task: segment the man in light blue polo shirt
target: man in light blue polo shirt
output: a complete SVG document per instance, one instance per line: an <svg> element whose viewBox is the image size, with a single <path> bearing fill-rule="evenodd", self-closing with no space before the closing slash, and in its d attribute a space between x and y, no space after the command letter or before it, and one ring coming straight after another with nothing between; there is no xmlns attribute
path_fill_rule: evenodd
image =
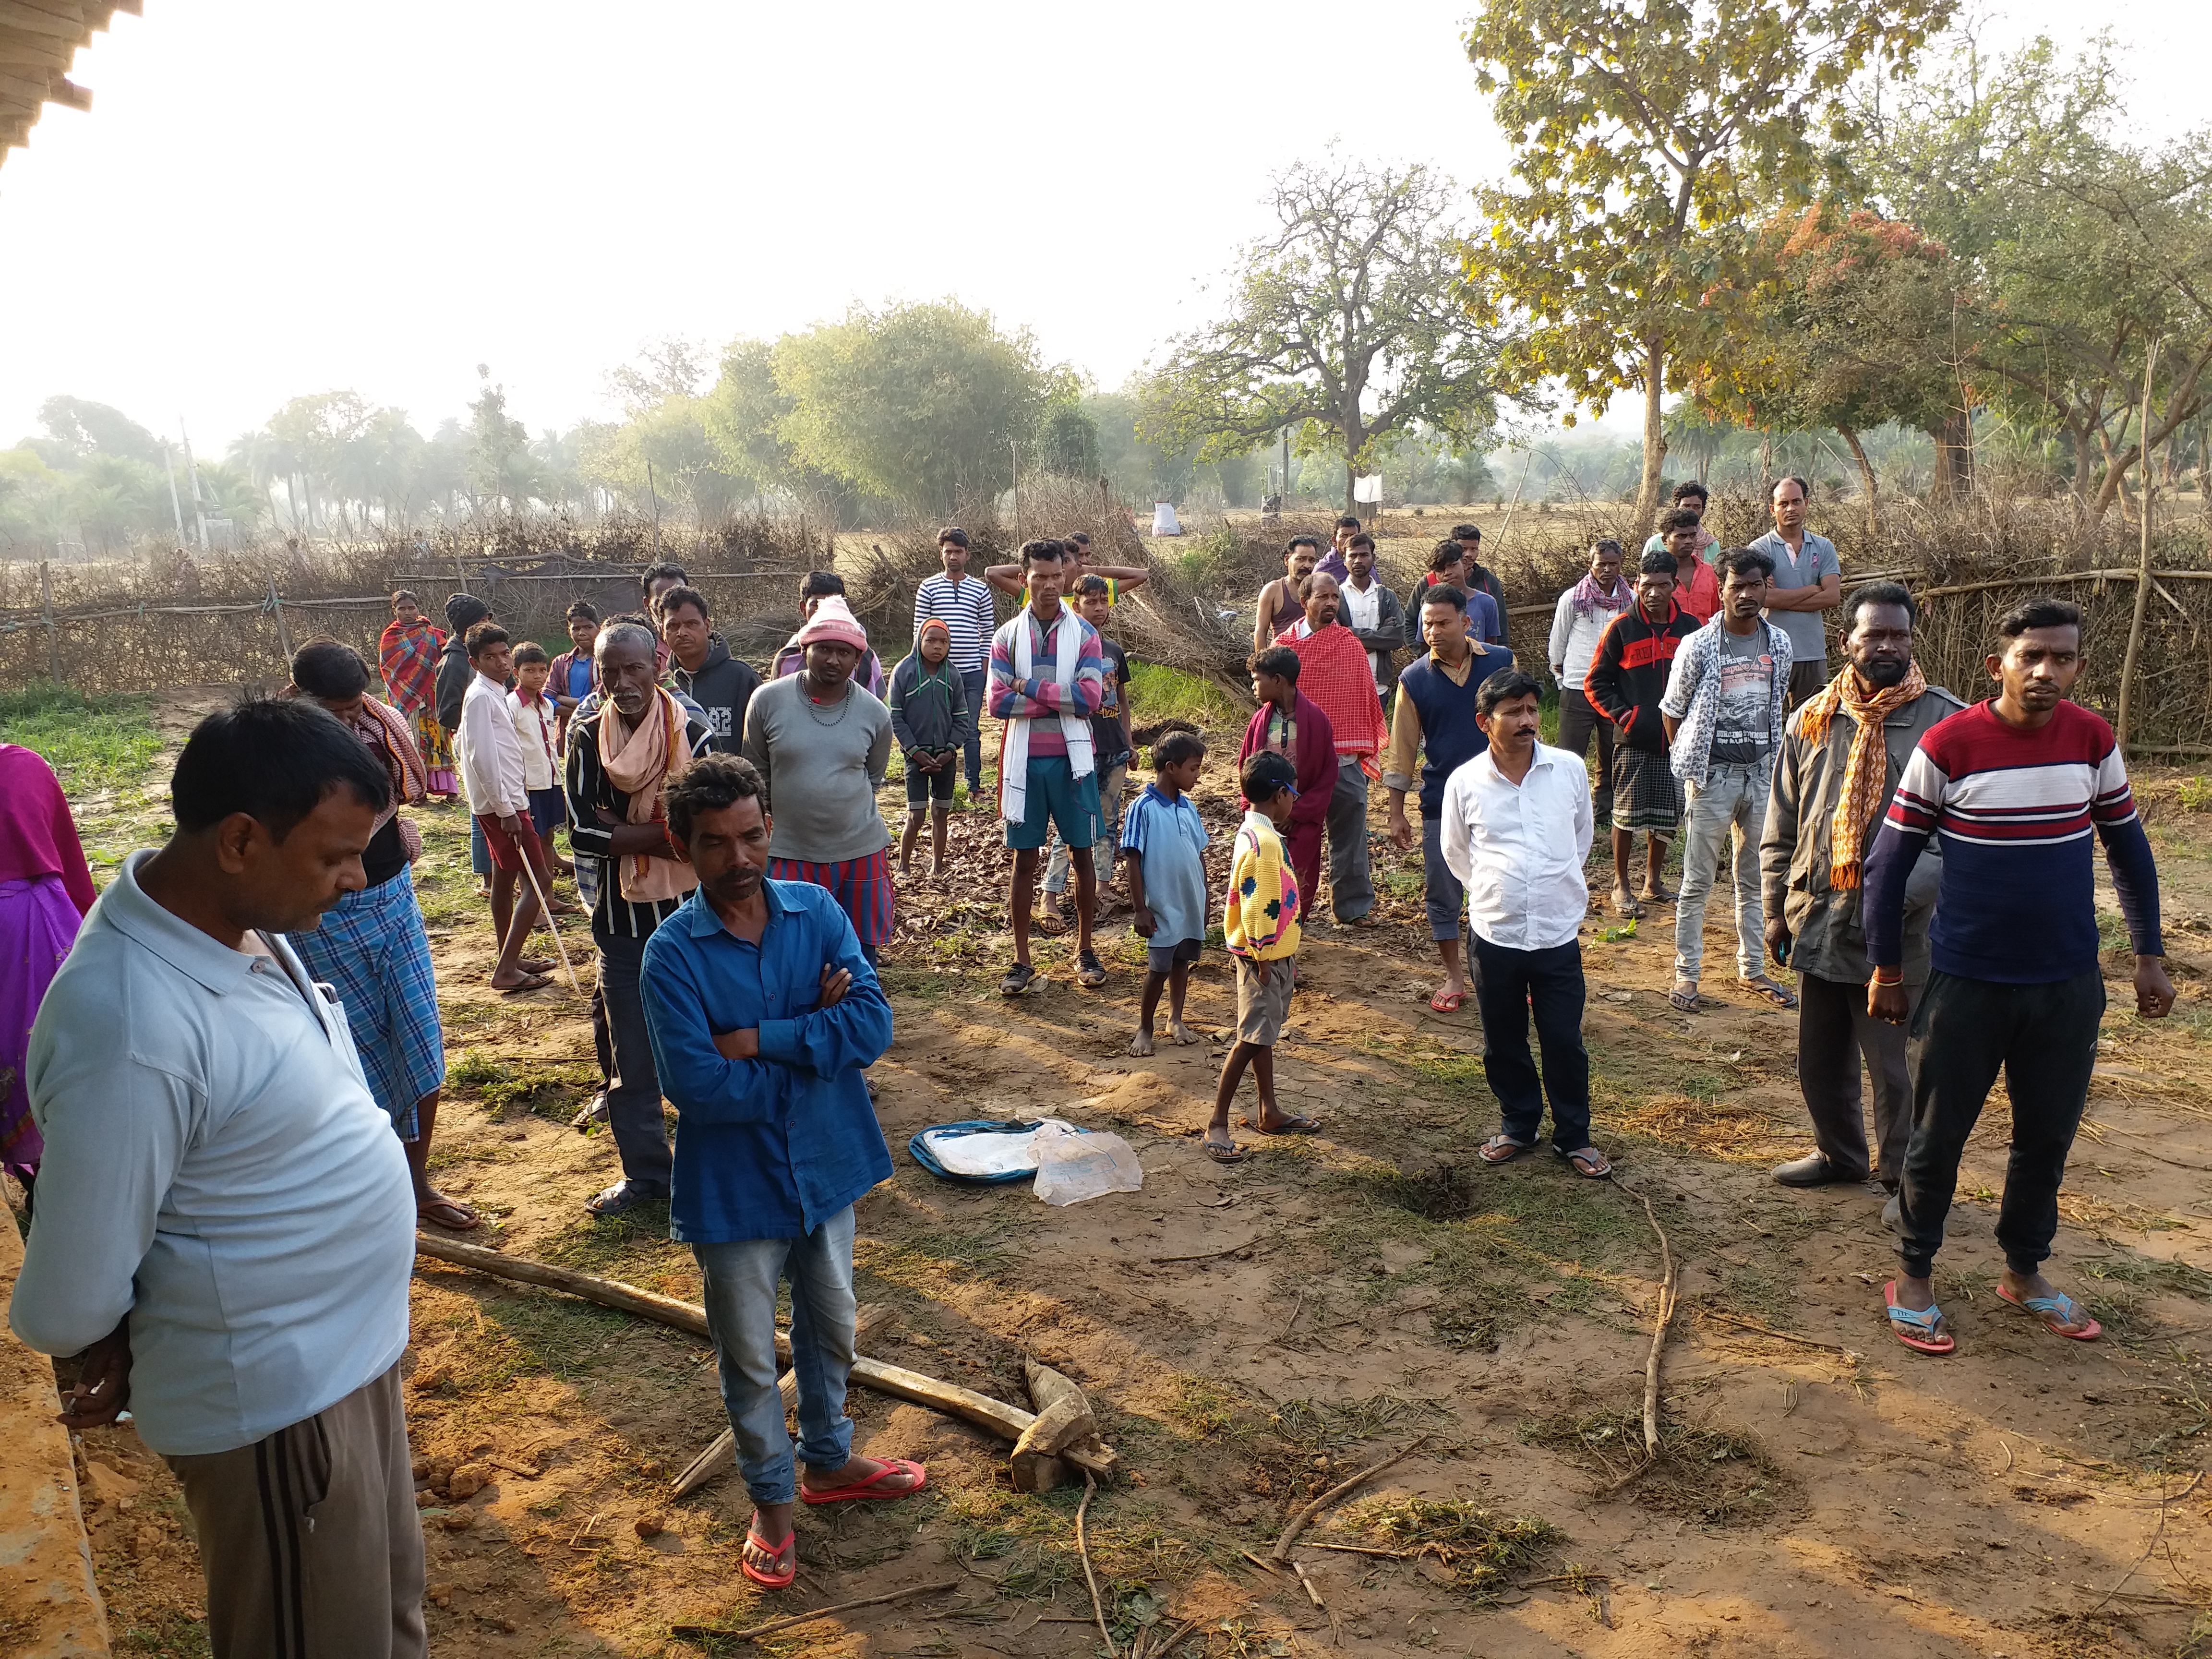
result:
<svg viewBox="0 0 2212 1659"><path fill-rule="evenodd" d="M161 850L133 854L97 902L45 999L30 1039L27 1083L46 1150L9 1323L33 1349L84 1358L63 1421L74 1430L112 1421L127 1405L141 1437L179 1476L206 1578L210 1646L222 1659L301 1653L324 1659L418 1659L428 1652L422 1610L423 1559L398 1368L408 1340L416 1211L405 1157L362 1076L343 1006L309 975L286 939L367 884L361 857L391 796L384 767L349 729L311 701L255 700L208 717L186 742L172 779L176 832Z"/></svg>
<svg viewBox="0 0 2212 1659"><path fill-rule="evenodd" d="M1789 636L1792 651L1788 704L1793 709L1825 688L1832 677L1826 665L1826 616L1841 605L1840 565L1833 543L1805 527L1810 487L1802 477L1787 477L1775 483L1769 500L1775 528L1748 545L1771 556L1777 568L1766 598L1766 617Z"/></svg>

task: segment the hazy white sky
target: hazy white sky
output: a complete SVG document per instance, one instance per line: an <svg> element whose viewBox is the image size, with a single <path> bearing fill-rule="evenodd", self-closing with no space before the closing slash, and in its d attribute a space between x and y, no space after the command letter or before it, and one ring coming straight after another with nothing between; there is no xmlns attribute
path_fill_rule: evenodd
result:
<svg viewBox="0 0 2212 1659"><path fill-rule="evenodd" d="M1203 307L1200 289L1264 222L1259 200L1269 173L1335 143L1364 159L1428 161L1465 184L1503 169L1504 153L1457 44L1467 0L1402 0L1358 9L1316 0L1141 0L1071 11L990 0L761 5L755 0L379 0L374 6L274 0L150 0L79 56L75 77L96 94L90 115L52 108L0 175L0 445L32 429L37 404L58 391L111 403L168 434L182 413L200 449L215 450L296 393L344 386L404 409L425 430L466 402L486 362L532 430L608 413L603 374L657 336L773 335L868 302L953 295L1036 335L1044 351L1112 387ZM2202 108L2193 80L2212 46L2212 10L2196 0L2147 0L2118 24L2145 130L2179 131ZM2007 41L2040 29L2074 42L2098 21L2057 0L2018 0L1989 29Z"/></svg>

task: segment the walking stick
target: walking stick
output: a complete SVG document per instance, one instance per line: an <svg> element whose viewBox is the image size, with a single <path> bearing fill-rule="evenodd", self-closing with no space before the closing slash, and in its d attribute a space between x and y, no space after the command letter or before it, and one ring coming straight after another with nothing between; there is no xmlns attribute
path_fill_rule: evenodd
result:
<svg viewBox="0 0 2212 1659"><path fill-rule="evenodd" d="M540 882L534 865L525 851L523 860L525 871L538 902L547 927L552 936L562 963L577 994L583 995L580 979L567 952L552 911L548 893Z"/></svg>

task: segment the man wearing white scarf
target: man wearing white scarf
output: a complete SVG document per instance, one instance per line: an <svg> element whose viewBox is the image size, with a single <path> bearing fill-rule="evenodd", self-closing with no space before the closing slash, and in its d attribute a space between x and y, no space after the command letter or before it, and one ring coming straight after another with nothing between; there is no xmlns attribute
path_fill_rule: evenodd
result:
<svg viewBox="0 0 2212 1659"><path fill-rule="evenodd" d="M1000 769L1000 809L1008 847L1016 853L1011 920L1017 959L1000 987L1007 997L1025 993L1036 976L1028 951L1030 916L1041 853L1053 825L1069 850L1077 880L1079 981L1088 987L1103 983L1107 975L1091 945L1097 888L1091 847L1098 807L1095 757L1089 720L1104 702L1103 658L1097 632L1062 603L1063 544L1048 538L1024 543L1021 557L1030 603L994 635L989 661L988 712L1005 722Z"/></svg>

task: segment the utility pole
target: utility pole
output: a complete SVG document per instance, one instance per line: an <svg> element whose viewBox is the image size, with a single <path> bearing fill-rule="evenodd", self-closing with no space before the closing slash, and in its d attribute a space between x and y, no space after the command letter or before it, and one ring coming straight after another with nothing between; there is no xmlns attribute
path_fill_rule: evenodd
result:
<svg viewBox="0 0 2212 1659"><path fill-rule="evenodd" d="M191 491L195 502L195 514L199 551L204 556L209 550L204 513L202 508L202 496L187 428L180 414L179 420L180 435L185 456Z"/></svg>
<svg viewBox="0 0 2212 1659"><path fill-rule="evenodd" d="M654 547L657 561L661 552L659 512L652 464L648 461L647 465L649 496L652 507Z"/></svg>
<svg viewBox="0 0 2212 1659"><path fill-rule="evenodd" d="M167 440L163 440L162 445L164 452L165 469L176 527L179 549L182 550L185 539L174 471L172 449Z"/></svg>

